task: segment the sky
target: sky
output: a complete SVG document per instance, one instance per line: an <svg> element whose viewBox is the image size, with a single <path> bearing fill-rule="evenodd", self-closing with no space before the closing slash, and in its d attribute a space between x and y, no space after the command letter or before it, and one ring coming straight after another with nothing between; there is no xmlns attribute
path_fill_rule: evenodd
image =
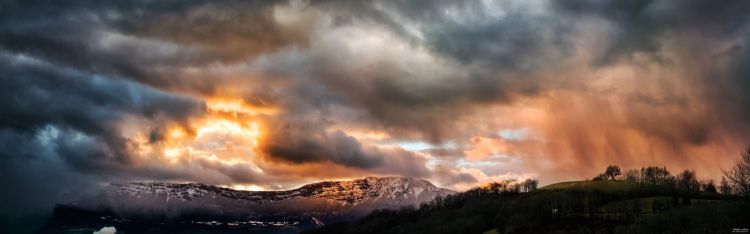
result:
<svg viewBox="0 0 750 234"><path fill-rule="evenodd" d="M534 0L420 1L338 1L213 1L171 0L58 1L0 1L0 184L3 188L0 216L69 201L109 183L139 181L197 182L250 190L291 189L309 182L377 176L401 176L427 179L439 186L459 191L495 180L536 178L543 184L591 178L613 163L624 168L664 166L673 171L694 169L700 179L718 179L750 141L750 1L538 1Z"/></svg>

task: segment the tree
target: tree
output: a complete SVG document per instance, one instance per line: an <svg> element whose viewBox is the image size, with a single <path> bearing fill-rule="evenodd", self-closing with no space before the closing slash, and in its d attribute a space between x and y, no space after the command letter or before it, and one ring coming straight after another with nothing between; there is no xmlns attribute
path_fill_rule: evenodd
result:
<svg viewBox="0 0 750 234"><path fill-rule="evenodd" d="M636 183L636 182L640 182L640 175L638 170L636 169L632 169L628 170L624 173L625 181Z"/></svg>
<svg viewBox="0 0 750 234"><path fill-rule="evenodd" d="M727 170L722 170L731 185L734 192L738 195L746 197L750 197L750 146L744 150L740 153L740 158L736 160L735 165L731 168Z"/></svg>
<svg viewBox="0 0 750 234"><path fill-rule="evenodd" d="M685 170L676 176L677 180L677 188L684 194L683 203L685 205L691 205L691 196L700 192L700 184L696 178L695 172L690 170Z"/></svg>
<svg viewBox="0 0 750 234"><path fill-rule="evenodd" d="M732 190L731 186L728 182L724 176L722 176L722 178L719 189L721 193L721 194L728 195L732 194Z"/></svg>
<svg viewBox="0 0 750 234"><path fill-rule="evenodd" d="M677 185L678 189L689 194L693 194L699 192L700 190L700 183L697 181L695 172L690 170L686 170L681 173L677 175L677 180L678 178Z"/></svg>
<svg viewBox="0 0 750 234"><path fill-rule="evenodd" d="M667 188L673 190L677 189L677 181L678 181L676 177L671 175L667 175L662 179L660 180L659 185Z"/></svg>
<svg viewBox="0 0 750 234"><path fill-rule="evenodd" d="M521 192L522 187L521 183L514 180L504 180L506 181L494 182L490 183L486 185L479 187L477 192L485 194L498 194L517 193Z"/></svg>
<svg viewBox="0 0 750 234"><path fill-rule="evenodd" d="M670 186L673 181L671 178L670 173L665 167L658 167L653 166L641 168L641 181L646 184L649 184L653 186L661 185L664 186Z"/></svg>
<svg viewBox="0 0 750 234"><path fill-rule="evenodd" d="M538 180L528 179L522 182L522 191L525 192L532 192L536 190L538 185Z"/></svg>
<svg viewBox="0 0 750 234"><path fill-rule="evenodd" d="M615 180L615 178L620 175L621 175L621 169L616 165L612 165L608 166L604 174L606 178L609 178L609 180Z"/></svg>
<svg viewBox="0 0 750 234"><path fill-rule="evenodd" d="M704 192L709 193L713 193L713 194L717 193L717 189L713 180L708 180L701 183L701 190Z"/></svg>

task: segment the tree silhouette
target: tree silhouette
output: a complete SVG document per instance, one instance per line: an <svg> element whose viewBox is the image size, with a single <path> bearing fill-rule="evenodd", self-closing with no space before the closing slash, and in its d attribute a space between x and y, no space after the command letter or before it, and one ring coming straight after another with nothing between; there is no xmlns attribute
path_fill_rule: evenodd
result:
<svg viewBox="0 0 750 234"><path fill-rule="evenodd" d="M522 187L522 191L525 192L532 192L536 190L537 189L538 181L533 179L528 179L524 181L523 181L521 185Z"/></svg>
<svg viewBox="0 0 750 234"><path fill-rule="evenodd" d="M706 180L708 181L704 181L701 185L701 190L707 193L717 193L717 189L713 180Z"/></svg>
<svg viewBox="0 0 750 234"><path fill-rule="evenodd" d="M641 169L641 182L647 184L654 186L660 185L669 186L673 186L674 178L670 176L670 172L664 167L659 167L651 166L642 168Z"/></svg>
<svg viewBox="0 0 750 234"><path fill-rule="evenodd" d="M740 155L740 158L736 161L734 166L728 170L722 170L732 187L734 191L738 195L746 197L750 197L750 147L743 149Z"/></svg>
<svg viewBox="0 0 750 234"><path fill-rule="evenodd" d="M604 174L606 178L607 178L610 180L615 180L616 177L620 175L621 175L621 170L619 166L615 165L611 165L609 166L608 166Z"/></svg>
<svg viewBox="0 0 750 234"><path fill-rule="evenodd" d="M635 183L636 182L641 182L640 174L638 170L636 169L630 169L626 171L624 175L626 181Z"/></svg>
<svg viewBox="0 0 750 234"><path fill-rule="evenodd" d="M680 190L685 192L689 194L693 194L699 192L700 190L700 184L697 180L695 172L690 170L686 170L681 173L677 175L678 181L677 185Z"/></svg>
<svg viewBox="0 0 750 234"><path fill-rule="evenodd" d="M719 189L720 189L721 194L728 195L732 194L732 190L731 186L728 182L724 176L722 176Z"/></svg>

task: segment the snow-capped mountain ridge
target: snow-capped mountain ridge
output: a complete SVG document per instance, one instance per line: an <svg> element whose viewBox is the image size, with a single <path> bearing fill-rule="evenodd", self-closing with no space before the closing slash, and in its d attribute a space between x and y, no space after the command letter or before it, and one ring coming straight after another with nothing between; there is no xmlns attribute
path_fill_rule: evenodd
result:
<svg viewBox="0 0 750 234"><path fill-rule="evenodd" d="M392 177L379 178L369 177L347 181L327 181L309 184L294 189L282 191L245 191L197 183L180 184L176 183L150 182L111 184L98 193L91 196L56 208L51 219L56 227L67 227L78 225L85 219L85 223L110 226L135 226L162 227L171 226L196 227L193 225L246 225L241 228L259 229L272 227L259 227L257 223L283 224L282 229L291 228L299 230L307 228L317 227L325 223L352 220L368 214L377 209L398 209L405 206L417 206L438 196L445 196L455 192L437 187L425 180L408 178Z"/></svg>
<svg viewBox="0 0 750 234"><path fill-rule="evenodd" d="M453 191L437 187L428 181L419 179L396 177L369 177L348 181L327 181L308 184L296 189L281 191L244 191L197 183L180 184L156 182L144 182L120 184L112 184L104 190L104 194L142 198L157 197L166 197L166 199L176 199L187 201L209 196L213 198L217 196L260 203L297 198L320 198L348 203L355 203L368 199L411 200L425 200L424 197L444 196L454 193Z"/></svg>

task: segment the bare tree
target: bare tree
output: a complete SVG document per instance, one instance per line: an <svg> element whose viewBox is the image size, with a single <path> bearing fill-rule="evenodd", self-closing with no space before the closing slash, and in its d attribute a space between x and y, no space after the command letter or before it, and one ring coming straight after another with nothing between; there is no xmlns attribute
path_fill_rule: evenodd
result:
<svg viewBox="0 0 750 234"><path fill-rule="evenodd" d="M641 168L641 182L647 184L654 186L660 185L665 186L673 186L674 182L675 182L674 177L670 176L670 172L664 167L659 167L651 166L647 167Z"/></svg>
<svg viewBox="0 0 750 234"><path fill-rule="evenodd" d="M717 189L715 185L714 180L706 180L708 181L703 181L701 184L701 190L704 192L709 193L713 193L713 194L717 193Z"/></svg>
<svg viewBox="0 0 750 234"><path fill-rule="evenodd" d="M732 188L736 194L741 196L750 197L750 146L741 152L740 157L735 163L733 167L727 170L722 170L732 187Z"/></svg>
<svg viewBox="0 0 750 234"><path fill-rule="evenodd" d="M732 190L731 186L728 182L724 176L722 176L722 180L721 180L719 189L721 193L721 194L728 195L732 194Z"/></svg>
<svg viewBox="0 0 750 234"><path fill-rule="evenodd" d="M697 181L695 172L690 170L686 170L681 173L677 175L678 181L677 185L678 189L688 193L696 193L700 191L700 183Z"/></svg>
<svg viewBox="0 0 750 234"><path fill-rule="evenodd" d="M636 183L634 182L640 182L640 174L638 170L636 169L631 169L629 170L628 170L624 173L625 181Z"/></svg>

